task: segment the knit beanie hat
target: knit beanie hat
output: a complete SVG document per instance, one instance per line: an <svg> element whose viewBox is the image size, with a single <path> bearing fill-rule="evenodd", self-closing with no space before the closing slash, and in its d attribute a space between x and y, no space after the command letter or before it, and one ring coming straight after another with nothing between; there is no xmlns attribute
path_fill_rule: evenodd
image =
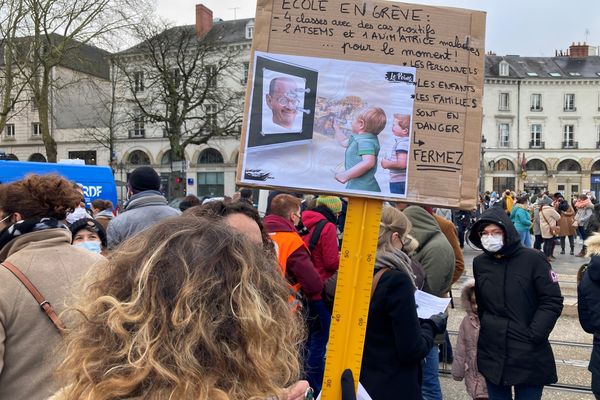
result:
<svg viewBox="0 0 600 400"><path fill-rule="evenodd" d="M160 190L161 182L160 178L156 171L152 168L147 166L142 166L135 169L129 176L128 183L132 190L139 192L149 190L153 190L157 191Z"/></svg>
<svg viewBox="0 0 600 400"><path fill-rule="evenodd" d="M70 226L70 230L73 238L80 230L85 229L95 233L99 236L102 245L105 247L107 246L107 235L105 230L102 225L95 220L90 218L84 218L76 221Z"/></svg>
<svg viewBox="0 0 600 400"><path fill-rule="evenodd" d="M319 196L316 200L316 206L325 206L331 210L334 214L340 213L342 210L342 202L340 198L335 196Z"/></svg>

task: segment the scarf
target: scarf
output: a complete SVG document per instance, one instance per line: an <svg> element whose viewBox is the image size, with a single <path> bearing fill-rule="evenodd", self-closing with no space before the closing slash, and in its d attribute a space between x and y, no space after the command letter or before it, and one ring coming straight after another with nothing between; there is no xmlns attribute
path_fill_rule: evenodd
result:
<svg viewBox="0 0 600 400"><path fill-rule="evenodd" d="M68 230L68 227L63 224L56 219L52 218L37 218L31 218L19 221L1 231L0 232L0 249L17 237L29 233L49 229L54 229L59 228Z"/></svg>
<svg viewBox="0 0 600 400"><path fill-rule="evenodd" d="M578 209L584 208L589 206L592 204L589 198L584 200L577 200L575 203L575 207Z"/></svg>
<svg viewBox="0 0 600 400"><path fill-rule="evenodd" d="M376 259L374 268L376 272L383 268L388 268L394 270L400 271L405 273L409 276L414 287L416 288L415 281L415 276L410 265L411 265L411 260L406 254L401 251L391 252L386 252L378 253Z"/></svg>

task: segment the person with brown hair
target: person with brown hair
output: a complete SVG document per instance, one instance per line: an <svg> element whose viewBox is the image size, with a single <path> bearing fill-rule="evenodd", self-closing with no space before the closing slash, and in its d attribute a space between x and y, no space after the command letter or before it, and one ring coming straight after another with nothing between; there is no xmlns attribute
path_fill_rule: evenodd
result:
<svg viewBox="0 0 600 400"><path fill-rule="evenodd" d="M80 205L81 195L69 181L57 175L30 175L21 180L0 186L0 264L0 325L0 398L15 400L46 399L55 389L53 375L56 366L60 361L60 353L53 352L62 339L59 331L40 309L39 303L12 271L8 269L14 266L32 283L57 313L61 311L66 298L70 295L72 287L91 265L103 258L99 255L71 246L71 231L63 224L67 214Z"/></svg>
<svg viewBox="0 0 600 400"><path fill-rule="evenodd" d="M221 200L206 203L200 206L188 208L183 214L184 217L205 217L211 219L222 220L235 229L247 235L253 241L257 243L262 243L268 253L275 254L273 243L269 238L268 234L264 228L259 214L256 209L246 202L242 201L227 202Z"/></svg>
<svg viewBox="0 0 600 400"><path fill-rule="evenodd" d="M299 349L305 331L298 315L291 312L287 301L288 287L278 270L275 260L265 256L262 248L223 222L188 214L184 217L168 218L129 239L113 253L108 261L98 266L95 277L90 275L84 295L72 309L80 317L66 337L67 356L59 371L65 382L64 389L55 396L56 400L103 399L213 399L236 400L276 398L290 400L301 400L308 385L302 381L290 390L285 388L297 381L300 372Z"/></svg>
<svg viewBox="0 0 600 400"><path fill-rule="evenodd" d="M113 205L110 200L96 199L91 202L91 209L94 219L101 224L105 231L107 230L109 222L114 218L113 211Z"/></svg>
<svg viewBox="0 0 600 400"><path fill-rule="evenodd" d="M270 207L270 214L264 218L264 225L275 245L279 262L283 276L288 280L294 293L292 304L299 305L302 300L302 293L306 296L307 304L307 322L309 329L309 334L305 348L305 365L306 377L317 395L320 391L323 378L325 350L327 342L331 315L322 299L323 282L312 262L308 248L294 227L301 222L301 200L294 196L287 194L279 194L273 198Z"/></svg>

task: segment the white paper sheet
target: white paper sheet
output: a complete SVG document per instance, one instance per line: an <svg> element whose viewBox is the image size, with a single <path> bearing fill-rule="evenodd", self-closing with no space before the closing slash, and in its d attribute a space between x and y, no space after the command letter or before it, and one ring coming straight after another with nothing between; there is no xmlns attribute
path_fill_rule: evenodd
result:
<svg viewBox="0 0 600 400"><path fill-rule="evenodd" d="M415 290L415 300L417 307L417 311L418 317L422 319L426 319L436 314L441 313L445 311L451 299L449 298L440 298L436 296L426 293L420 290Z"/></svg>
<svg viewBox="0 0 600 400"><path fill-rule="evenodd" d="M357 400L373 400L359 381L357 393ZM321 398L321 394L320 393L316 400L320 400Z"/></svg>

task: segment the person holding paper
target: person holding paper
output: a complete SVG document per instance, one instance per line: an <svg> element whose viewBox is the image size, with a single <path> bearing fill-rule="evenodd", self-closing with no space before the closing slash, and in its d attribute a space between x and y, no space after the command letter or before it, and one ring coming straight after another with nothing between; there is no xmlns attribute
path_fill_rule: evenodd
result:
<svg viewBox="0 0 600 400"><path fill-rule="evenodd" d="M477 350L478 368L486 380L490 400L511 399L513 386L516 399L540 399L545 385L557 382L555 359L548 338L563 308L563 302L557 276L544 255L536 250L523 247L518 233L502 208L493 207L487 210L473 226L468 239L484 252L473 260L478 315L481 327Z"/></svg>
<svg viewBox="0 0 600 400"><path fill-rule="evenodd" d="M422 371L421 366L422 360L430 351L433 346L433 339L436 334L444 332L447 318L442 314L434 315L428 319L418 320L415 298L415 278L411 265L411 260L402 250L408 243L408 233L411 228L410 223L402 213L392 208L383 208L373 286L362 363L360 381L373 400L413 400L422 399L421 392ZM391 218L396 214L401 214L399 218Z"/></svg>

